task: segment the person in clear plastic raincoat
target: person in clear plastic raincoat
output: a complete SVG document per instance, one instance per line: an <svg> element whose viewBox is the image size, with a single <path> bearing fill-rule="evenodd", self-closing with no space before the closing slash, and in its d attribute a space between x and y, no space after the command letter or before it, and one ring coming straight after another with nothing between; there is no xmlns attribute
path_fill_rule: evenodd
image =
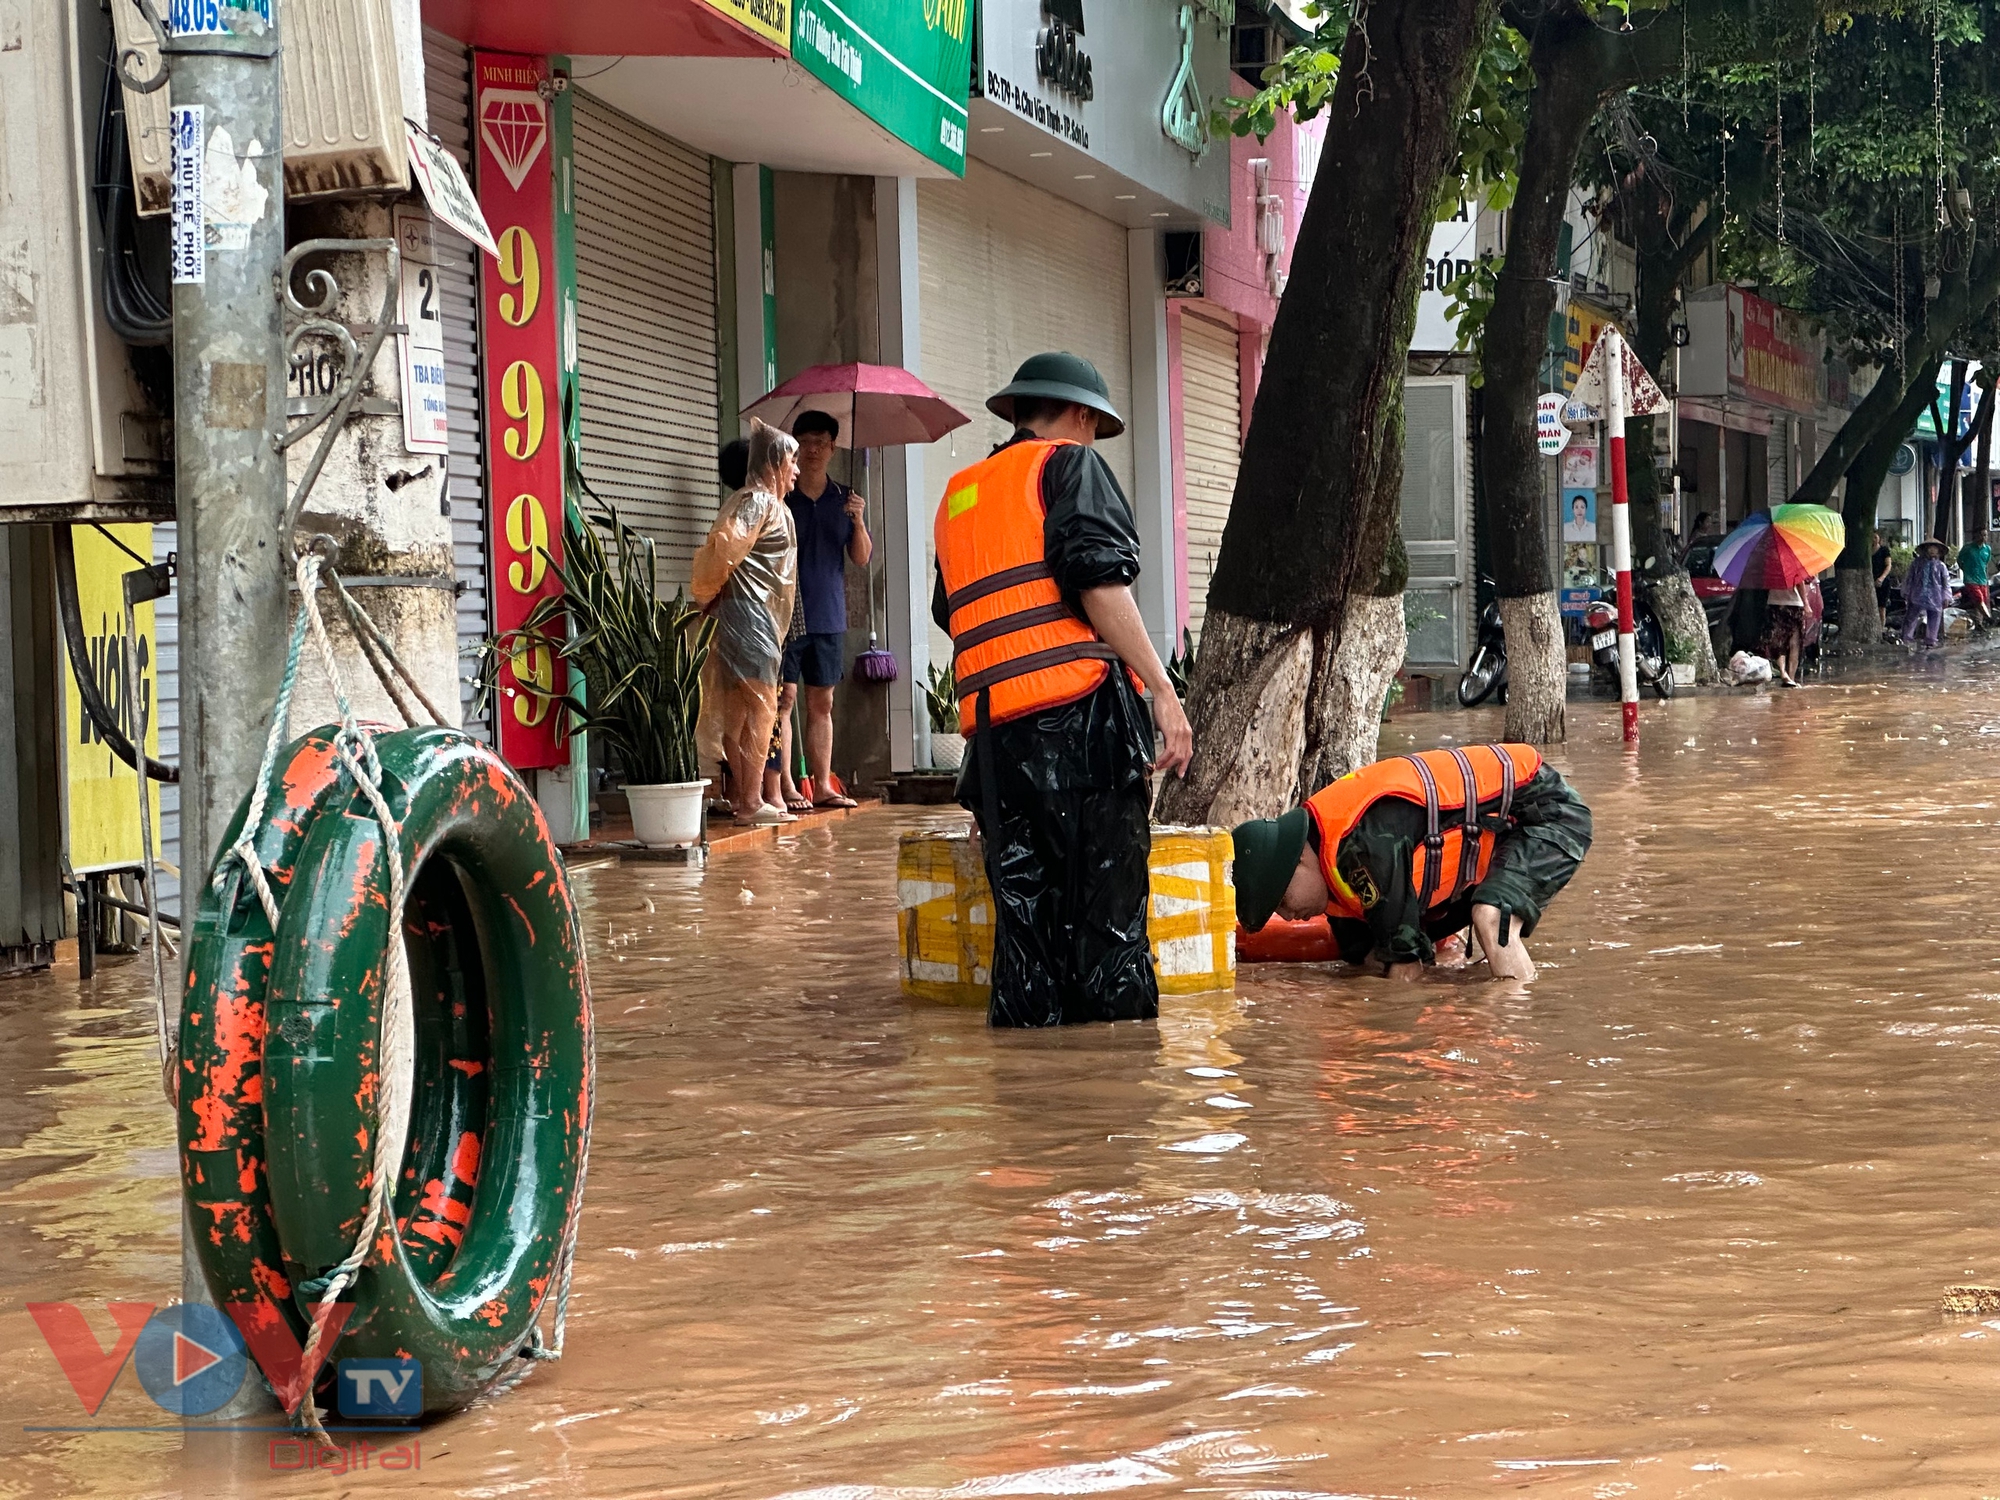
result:
<svg viewBox="0 0 2000 1500"><path fill-rule="evenodd" d="M693 562L692 593L696 603L718 621L715 638L703 672L703 699L697 737L704 760L727 763L730 793L737 822L761 824L797 821L792 814L763 800L763 773L777 710L783 642L792 613L797 576L797 546L790 513L784 501L796 477L797 442L790 435L753 419L746 484L726 500Z"/></svg>

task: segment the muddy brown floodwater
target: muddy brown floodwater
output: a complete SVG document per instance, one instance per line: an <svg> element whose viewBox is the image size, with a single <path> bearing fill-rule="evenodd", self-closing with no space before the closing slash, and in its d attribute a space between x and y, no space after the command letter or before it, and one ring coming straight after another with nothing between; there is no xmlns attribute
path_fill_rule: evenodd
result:
<svg viewBox="0 0 2000 1500"><path fill-rule="evenodd" d="M1314 1495L1975 1496L2000 1489L2000 1323L1940 1316L1943 1285L2000 1278L2000 994L1990 920L2000 852L2000 672L1976 665L1764 696L1649 704L1636 758L1616 744L1616 705L1573 706L1571 744L1555 757L1596 809L1597 848L1535 943L1544 975L1530 993L1440 976L1408 987L1325 969L1250 969L1236 993L1167 1002L1159 1024L994 1035L977 1013L905 1004L893 973L894 840L926 815L873 814L716 862L704 877L656 865L583 872L603 1074L567 1359L421 1436L421 1474L276 1472L259 1437L28 1429L89 1424L22 1306L28 1300L98 1303L165 1300L178 1285L177 1186L136 966L0 986L0 1223L6 1231L0 1494L122 1496L348 1495L814 1497L837 1500L1187 1492L1261 1500ZM1497 733L1498 716L1435 714L1391 726L1385 750ZM160 1421L128 1369L97 1416L102 1428Z"/></svg>

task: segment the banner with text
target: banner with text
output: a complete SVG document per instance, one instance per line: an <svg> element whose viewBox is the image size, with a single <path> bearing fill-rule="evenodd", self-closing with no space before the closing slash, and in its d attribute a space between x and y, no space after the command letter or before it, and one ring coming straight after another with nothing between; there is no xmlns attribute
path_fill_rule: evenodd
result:
<svg viewBox="0 0 2000 1500"><path fill-rule="evenodd" d="M159 746L155 605L149 601L134 607L137 638L129 637L125 629L122 574L140 566L131 556L152 557L152 525L136 523L92 528L78 526L74 532L78 601L92 674L120 732L131 741L144 721L146 753L157 757ZM73 671L64 672L65 776L69 862L76 874L138 866L142 851L136 773L110 750L99 727L85 711ZM158 783L148 783L156 857L160 824ZM136 684L136 703L126 667L129 661Z"/></svg>
<svg viewBox="0 0 2000 1500"><path fill-rule="evenodd" d="M562 558L563 472L558 393L558 329L554 239L555 207L548 105L540 90L548 72L543 58L476 51L477 195L499 250L495 263L482 266L483 394L488 436L489 516L494 628L502 639L519 628L539 599L560 593L560 580L551 563ZM545 648L519 645L501 663L495 713L500 752L518 769L567 765L568 752L557 736L559 713L547 694L566 689L564 664Z"/></svg>

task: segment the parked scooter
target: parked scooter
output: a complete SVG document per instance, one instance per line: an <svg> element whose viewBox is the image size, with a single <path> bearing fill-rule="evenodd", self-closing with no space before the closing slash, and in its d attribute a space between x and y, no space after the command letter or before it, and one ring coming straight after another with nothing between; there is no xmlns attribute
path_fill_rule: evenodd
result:
<svg viewBox="0 0 2000 1500"><path fill-rule="evenodd" d="M1499 702L1505 704L1507 696L1507 659L1503 624L1496 599L1487 604L1481 616L1474 654L1457 687L1458 700L1465 708L1475 706L1497 692Z"/></svg>
<svg viewBox="0 0 2000 1500"><path fill-rule="evenodd" d="M1674 689L1673 671L1665 656L1665 634L1651 601L1650 591L1641 575L1633 575L1634 646L1638 682L1651 687L1659 699L1671 699ZM1583 613L1583 623L1594 662L1616 674L1618 663L1616 604L1603 599L1590 603Z"/></svg>

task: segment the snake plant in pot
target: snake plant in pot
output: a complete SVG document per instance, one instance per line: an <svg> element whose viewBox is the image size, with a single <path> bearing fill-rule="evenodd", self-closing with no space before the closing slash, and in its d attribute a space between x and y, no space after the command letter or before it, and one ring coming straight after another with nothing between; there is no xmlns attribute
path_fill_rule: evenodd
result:
<svg viewBox="0 0 2000 1500"><path fill-rule="evenodd" d="M635 835L649 847L682 846L700 842L706 780L701 778L695 731L702 704L701 674L716 628L679 590L671 601L659 597L653 543L622 523L613 507L600 501L589 521L570 520L565 529L566 557L550 564L561 577L563 593L540 600L519 629L496 644L500 655L545 649L569 664L571 688L553 697L564 715L564 733L585 730L601 737L625 778Z"/></svg>

